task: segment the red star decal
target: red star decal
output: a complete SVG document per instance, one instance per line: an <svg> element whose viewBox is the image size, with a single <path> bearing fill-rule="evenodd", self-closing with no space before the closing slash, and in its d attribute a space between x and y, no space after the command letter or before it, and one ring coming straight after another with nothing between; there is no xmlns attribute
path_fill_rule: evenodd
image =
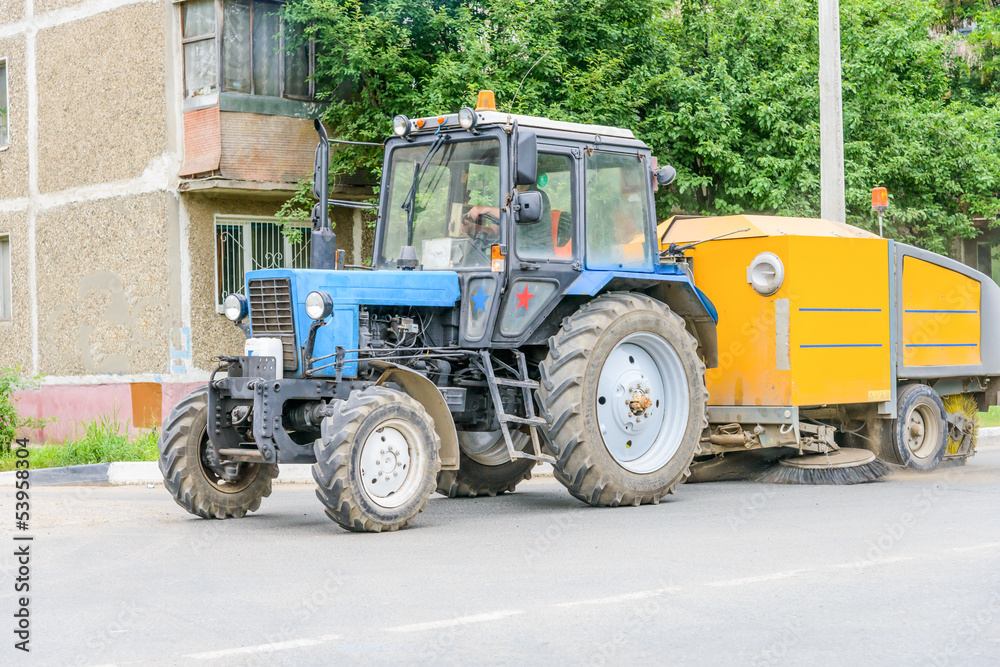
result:
<svg viewBox="0 0 1000 667"><path fill-rule="evenodd" d="M517 298L518 302L516 308L524 307L527 311L529 308L529 300L535 296L535 294L528 294L528 285L525 285L524 291L520 293L516 293Z"/></svg>

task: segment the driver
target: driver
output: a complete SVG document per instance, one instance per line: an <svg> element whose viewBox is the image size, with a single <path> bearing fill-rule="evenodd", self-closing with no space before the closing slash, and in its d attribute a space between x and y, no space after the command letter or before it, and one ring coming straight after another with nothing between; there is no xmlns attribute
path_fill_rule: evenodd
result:
<svg viewBox="0 0 1000 667"><path fill-rule="evenodd" d="M555 250L552 235L552 211L550 201L546 193L533 186L519 186L519 191L537 191L541 193L543 205L542 214L538 222L517 225L517 237L518 249L525 254L540 254L548 256L553 255ZM461 225L462 232L473 238L483 233L489 239L499 239L499 227L497 223L500 215L499 207L475 206L462 218ZM569 211L563 211L559 214L556 244L561 247L568 242L572 233L572 219Z"/></svg>

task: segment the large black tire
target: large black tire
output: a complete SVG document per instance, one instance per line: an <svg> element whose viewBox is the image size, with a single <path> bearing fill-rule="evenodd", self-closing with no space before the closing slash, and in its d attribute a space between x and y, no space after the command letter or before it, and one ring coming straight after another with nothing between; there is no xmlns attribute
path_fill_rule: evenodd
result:
<svg viewBox="0 0 1000 667"><path fill-rule="evenodd" d="M409 524L425 507L435 488L440 466L439 450L442 441L436 432L433 419L419 403L405 393L379 386L374 386L351 394L348 399L334 402L332 415L325 417L321 425L321 438L314 443L317 461L313 466L313 476L318 485L317 496L326 508L326 514L345 529L357 532L394 531ZM406 445L406 464L401 456L392 455L394 463L390 472L403 473L404 479L396 497L388 496L380 498L374 491L376 482L382 479L382 472L366 470L361 460L366 446L379 447L379 442L386 442L384 429L391 429ZM372 493L367 490L363 476L371 482Z"/></svg>
<svg viewBox="0 0 1000 667"><path fill-rule="evenodd" d="M897 399L897 419L892 422L892 437L883 441L879 457L888 462L898 464L917 471L931 471L940 464L948 446L948 432L947 413L941 397L928 385L912 384L904 387L899 391Z"/></svg>
<svg viewBox="0 0 1000 667"><path fill-rule="evenodd" d="M190 513L203 518L227 519L243 517L246 513L259 509L262 498L269 496L272 488L272 481L278 474L278 466L274 464L241 463L239 477L235 482L228 482L220 478L203 459L208 440L207 434L208 388L202 387L189 394L173 408L165 424L159 440L159 468L164 478L164 485L178 504Z"/></svg>
<svg viewBox="0 0 1000 667"><path fill-rule="evenodd" d="M515 490L516 485L531 478L531 472L536 462L530 459L520 459L494 466L484 465L473 460L464 454L460 454L460 470L441 471L438 477L437 492L450 498L488 496L492 497Z"/></svg>
<svg viewBox="0 0 1000 667"><path fill-rule="evenodd" d="M540 365L541 385L539 392L542 414L551 426L540 429L548 447L556 458L555 477L577 498L593 506L637 505L658 502L690 475L690 466L707 423L706 410L708 394L704 383L705 365L697 354L697 342L686 329L683 320L662 303L645 295L630 293L608 293L586 304L575 314L563 320L561 330L550 339L548 355ZM598 386L606 359L627 337L634 341L638 335L659 346L663 340L677 356L685 377L679 381L686 387L687 405L672 404L670 409L687 421L675 428L682 433L674 452L662 466L653 452L654 470L628 469L613 456L601 433L598 417ZM663 416L657 434L667 427L668 420ZM622 443L612 442L612 446L621 447ZM668 406L664 395L664 412ZM653 421L658 413L651 413Z"/></svg>

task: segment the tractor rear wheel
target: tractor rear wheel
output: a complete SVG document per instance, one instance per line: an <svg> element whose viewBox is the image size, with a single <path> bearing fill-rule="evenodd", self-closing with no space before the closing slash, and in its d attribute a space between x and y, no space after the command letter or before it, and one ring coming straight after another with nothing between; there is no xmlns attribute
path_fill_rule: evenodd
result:
<svg viewBox="0 0 1000 667"><path fill-rule="evenodd" d="M205 518L227 519L243 517L246 513L259 509L262 498L270 495L272 481L278 474L278 466L274 464L243 463L233 464L235 471L224 469L211 460L207 431L208 387L202 387L189 394L173 408L164 425L159 441L159 468L164 478L164 485L179 505L192 514Z"/></svg>
<svg viewBox="0 0 1000 667"><path fill-rule="evenodd" d="M612 293L596 298L564 321L560 331L549 340L549 353L540 365L541 385L539 392L542 413L551 426L541 429L547 445L556 458L555 476L576 498L595 506L656 503L690 475L690 466L706 424L707 391L704 383L705 365L697 354L697 342L686 329L684 321L664 304L640 293Z"/></svg>
<svg viewBox="0 0 1000 667"><path fill-rule="evenodd" d="M492 444L476 436L480 434L459 432L459 440L462 450L459 470L442 471L438 477L437 492L450 498L463 497L494 496L514 491L517 484L531 478L531 471L535 465L535 461L528 459L510 460L502 434L491 434ZM511 434L515 449L522 450L527 443L528 436L522 432L518 431Z"/></svg>
<svg viewBox="0 0 1000 667"><path fill-rule="evenodd" d="M321 438L314 443L317 462L313 465L313 476L319 487L316 492L330 518L346 529L358 532L392 531L407 525L424 509L435 488L440 465L439 452L441 440L435 429L434 421L421 404L405 393L380 386L374 386L351 394L348 399L334 402L332 415L325 417L321 425Z"/></svg>

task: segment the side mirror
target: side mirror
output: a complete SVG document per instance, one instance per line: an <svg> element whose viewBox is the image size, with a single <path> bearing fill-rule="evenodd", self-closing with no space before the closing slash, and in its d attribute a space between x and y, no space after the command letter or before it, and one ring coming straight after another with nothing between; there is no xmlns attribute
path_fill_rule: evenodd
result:
<svg viewBox="0 0 1000 667"><path fill-rule="evenodd" d="M537 141L535 133L531 131L519 130L517 134L517 157L516 164L515 185L533 185L537 177Z"/></svg>
<svg viewBox="0 0 1000 667"><path fill-rule="evenodd" d="M658 170L656 174L657 183L664 186L668 185L674 181L676 177L676 169L669 165L666 165Z"/></svg>
<svg viewBox="0 0 1000 667"><path fill-rule="evenodd" d="M537 191L526 191L518 194L517 199L517 215L516 220L518 224L525 224L536 223L540 221L542 216L543 203L541 193Z"/></svg>

